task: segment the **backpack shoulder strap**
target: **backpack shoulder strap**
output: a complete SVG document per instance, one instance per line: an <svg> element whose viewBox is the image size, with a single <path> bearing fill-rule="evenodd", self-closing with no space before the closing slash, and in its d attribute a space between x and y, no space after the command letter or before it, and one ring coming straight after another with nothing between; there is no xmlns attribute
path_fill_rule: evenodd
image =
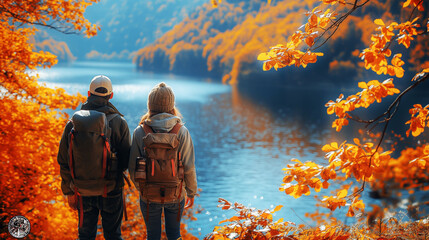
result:
<svg viewBox="0 0 429 240"><path fill-rule="evenodd" d="M176 122L176 124L169 133L175 134L179 134L178 133L180 129L183 125L182 124L178 122L177 124Z"/></svg>
<svg viewBox="0 0 429 240"><path fill-rule="evenodd" d="M106 113L107 127L106 125L107 129L107 130L106 134L107 138L111 138L112 136L112 132L114 131L110 128L110 124L111 120L120 115L116 113L112 113L114 114L112 114L107 115Z"/></svg>
<svg viewBox="0 0 429 240"><path fill-rule="evenodd" d="M107 121L109 122L116 117L120 115L116 113L115 113L113 114L106 115Z"/></svg>
<svg viewBox="0 0 429 240"><path fill-rule="evenodd" d="M146 135L149 133L154 133L154 132L150 126L146 124L143 123L141 126L143 129Z"/></svg>
<svg viewBox="0 0 429 240"><path fill-rule="evenodd" d="M153 129L148 125L143 123L141 126L143 129L145 133L146 134L150 133L154 133ZM172 129L169 133L176 134L177 134L182 126L182 124L181 123L177 123Z"/></svg>

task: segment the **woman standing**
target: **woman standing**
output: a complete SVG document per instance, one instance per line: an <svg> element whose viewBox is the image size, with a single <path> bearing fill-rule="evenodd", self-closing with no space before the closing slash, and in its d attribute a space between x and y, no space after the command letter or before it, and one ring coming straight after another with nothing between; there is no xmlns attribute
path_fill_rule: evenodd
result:
<svg viewBox="0 0 429 240"><path fill-rule="evenodd" d="M197 189L194 149L191 137L187 129L183 124L180 113L175 106L175 98L172 89L164 83L160 83L151 90L148 97L148 112L142 116L139 126L134 131L130 155L129 170L131 178L140 193L140 206L146 225L149 240L161 239L161 217L163 209L164 211L166 233L169 240L175 240L181 237L180 232L180 222L183 209L192 207Z"/></svg>

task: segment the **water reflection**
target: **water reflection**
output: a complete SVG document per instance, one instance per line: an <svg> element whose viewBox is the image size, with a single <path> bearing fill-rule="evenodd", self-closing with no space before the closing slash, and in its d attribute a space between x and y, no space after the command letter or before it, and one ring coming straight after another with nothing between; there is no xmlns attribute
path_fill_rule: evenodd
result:
<svg viewBox="0 0 429 240"><path fill-rule="evenodd" d="M215 206L219 197L260 208L269 208L275 205L282 204L289 206L279 214L289 220L299 221L299 218L289 209L292 208L302 218L305 212L311 211L307 206L314 203L314 199L308 198L296 200L279 191L283 176L282 169L289 163L291 158L299 158L303 160L312 160L321 158L320 145L323 135L321 131L315 127L303 126L302 122L284 116L280 117L268 109L243 96L236 87L232 87L231 92L212 96L210 102L201 106L201 111L189 111L189 108L181 108L184 114L194 140L196 151L198 182L203 191L197 202L209 213L198 217L200 221L195 225L200 225L204 234L210 232L216 224L226 216L230 216L232 213L222 211ZM214 220L217 216L221 219Z"/></svg>
<svg viewBox="0 0 429 240"><path fill-rule="evenodd" d="M274 114L277 112L261 105L257 105L254 100L247 98L241 94L237 86L234 86L231 93L232 101L232 110L236 116L241 116L247 130L242 132L241 135L246 137L250 143L257 143L262 147L270 151L281 151L283 156L289 156L296 155L303 156L309 153L313 154L320 153L320 142L321 138L320 131L315 131L314 127L306 126L296 119L285 114ZM270 95L266 95L265 98L270 98Z"/></svg>
<svg viewBox="0 0 429 240"><path fill-rule="evenodd" d="M156 83L163 81L172 86L176 94L177 105L182 113L195 145L198 183L202 189L201 196L195 201L206 210L197 216L199 220L188 225L197 236L199 231L203 235L212 231L214 226L226 217L231 216L232 212L225 212L216 207L219 197L264 209L281 204L286 206L278 215L290 221L300 222L305 212L313 211L315 200L310 197L297 200L279 191L283 176L282 168L288 164L291 158L298 158L303 161L321 159L320 146L325 140L326 131L320 130L326 128L301 120L309 116L302 116L300 106L277 100L275 106L278 111L267 108L267 104L257 104L262 100L275 99L271 91L263 92L248 97L239 89L202 80L176 76L139 73L134 71L134 66L121 64L117 66L111 64L93 63L89 64L77 62L75 65L44 70L40 72L41 80L51 85L65 88L67 92L74 93L78 91L86 95L89 81L94 75L103 74L110 76L114 84L115 95L111 102L125 115L131 131L137 126L140 117L146 110L146 101L149 91ZM287 91L288 99L305 98L292 89ZM281 92L280 99L284 97Z"/></svg>

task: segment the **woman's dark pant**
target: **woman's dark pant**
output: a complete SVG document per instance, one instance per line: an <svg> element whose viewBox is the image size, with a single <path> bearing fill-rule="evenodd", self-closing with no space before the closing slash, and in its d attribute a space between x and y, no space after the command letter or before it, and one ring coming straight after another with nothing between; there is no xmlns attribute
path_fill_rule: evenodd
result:
<svg viewBox="0 0 429 240"><path fill-rule="evenodd" d="M157 240L161 239L161 220L162 210L164 210L165 224L166 233L169 240L176 240L181 237L180 232L180 222L183 211L185 200L180 201L180 213L178 216L179 210L179 203L169 203L165 204L155 203L149 202L149 216L147 216L148 212L148 205L140 199L140 206L145 222L147 230L148 240Z"/></svg>
<svg viewBox="0 0 429 240"><path fill-rule="evenodd" d="M120 190L115 190L109 193L106 198L101 196L87 197L82 197L83 203L83 227L79 229L79 239L84 240L91 239L95 239L97 231L97 226L99 215L101 214L102 225L103 229L104 238L107 240L122 240L121 235L121 226L123 211L123 204L122 189L118 189Z"/></svg>

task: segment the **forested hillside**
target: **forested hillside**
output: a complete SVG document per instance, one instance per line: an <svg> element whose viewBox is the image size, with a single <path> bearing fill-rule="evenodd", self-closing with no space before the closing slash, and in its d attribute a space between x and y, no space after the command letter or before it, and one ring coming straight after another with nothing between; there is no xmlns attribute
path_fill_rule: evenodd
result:
<svg viewBox="0 0 429 240"><path fill-rule="evenodd" d="M79 36L59 34L55 31L43 32L35 37L35 46L40 50L49 51L57 55L60 61L68 62L73 60L134 61L138 70L145 71L202 76L233 83L240 82L260 84L260 79L269 78L272 83L282 83L286 80L292 85L304 85L308 80L321 83L328 88L340 84L347 87L354 80L370 77L369 73L358 66L358 56L361 50L370 40L374 24L372 20L375 15L387 20L400 14L401 2L389 0L380 0L370 6L359 9L356 15L348 18L331 40L320 49L325 55L319 59L319 64L309 67L311 71L301 71L301 68L289 68L267 73L260 70L262 64L255 59L259 53L280 42L286 42L288 36L301 26L308 16L308 12L318 1L311 0L274 1L256 0L234 0L224 1L215 8L209 0L175 1L123 1L103 0L87 9L85 15L93 22L102 27L98 34L90 40ZM412 67L428 61L429 43L418 38L417 44L409 56L404 56L409 63L406 67ZM325 81L314 79L313 71L318 72L318 78ZM343 75L349 77L338 82Z"/></svg>
<svg viewBox="0 0 429 240"><path fill-rule="evenodd" d="M198 6L207 1L205 0L189 0L185 1L171 0L167 1L161 0L151 1L117 0L102 0L86 9L85 15L90 21L95 23L102 28L96 36L90 39L78 35L68 34L65 35L53 30L47 30L49 34L43 33L39 33L36 37L38 44L38 49L47 50L59 53L58 49L68 45L71 55L80 60L118 60L131 61L133 52L153 42L169 30L177 23L181 21ZM68 61L75 59L68 57L62 57L60 53L58 59Z"/></svg>
<svg viewBox="0 0 429 240"><path fill-rule="evenodd" d="M318 1L272 1L269 5L266 1L250 0L244 1L223 1L216 9L209 3L197 8L192 14L152 44L139 50L135 59L138 68L144 71L169 72L180 74L199 74L203 76L211 76L234 83L240 80L257 82L264 78L270 78L271 82L288 80L288 83L302 85L309 79L314 78L314 72L310 71L303 72L298 69L282 69L277 72L265 73L261 71L261 65L256 59L259 53L280 42L286 42L286 36L290 36L307 18L306 12L314 6ZM348 80L355 80L367 77L367 73L357 66L357 59L361 49L370 41L372 30L375 25L372 20L373 16L378 15L385 19L393 19L395 14L400 14L401 5L398 1L379 1L369 7L364 7L354 16L349 17L346 23L341 25L333 39L323 46L324 56L319 59L319 64L309 67L318 72L318 78L325 80L323 84L338 84L337 79L342 76L350 76L339 84L347 84ZM419 41L412 55L411 64L405 67L412 67L427 60L429 50L427 41Z"/></svg>

